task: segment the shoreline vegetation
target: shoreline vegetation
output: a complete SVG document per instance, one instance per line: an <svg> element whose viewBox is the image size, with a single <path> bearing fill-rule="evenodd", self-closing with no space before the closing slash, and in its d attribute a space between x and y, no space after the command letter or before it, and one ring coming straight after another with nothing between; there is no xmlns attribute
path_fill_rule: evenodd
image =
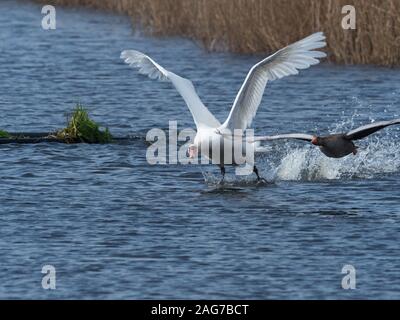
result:
<svg viewBox="0 0 400 320"><path fill-rule="evenodd" d="M342 29L342 20L346 15L341 12L343 6L351 4L346 0L176 0L35 0L38 2L55 5L82 6L124 14L131 17L133 27L138 28L146 34L160 37L181 36L198 42L211 51L226 51L245 54L258 53L269 54L316 31L324 31L327 37L329 60L336 63L349 64L371 64L387 66L400 66L400 0L354 0L350 3L356 8L356 30L346 30Z"/></svg>

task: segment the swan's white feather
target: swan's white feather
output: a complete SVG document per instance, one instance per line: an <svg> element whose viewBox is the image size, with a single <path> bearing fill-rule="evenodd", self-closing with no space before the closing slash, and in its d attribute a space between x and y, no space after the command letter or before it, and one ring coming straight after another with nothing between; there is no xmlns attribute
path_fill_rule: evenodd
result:
<svg viewBox="0 0 400 320"><path fill-rule="evenodd" d="M236 129L244 130L250 126L260 104L267 82L282 78L286 76L298 74L298 70L307 68L311 66L320 63L318 59L327 56L324 52L314 50L326 46L325 37L322 31L311 35L280 50L253 66L249 72L237 95L229 115L227 119L221 127L220 130L228 128L232 131Z"/></svg>
<svg viewBox="0 0 400 320"><path fill-rule="evenodd" d="M191 81L181 77L165 69L148 56L138 51L132 50L126 50L121 53L121 57L129 65L138 69L140 73L148 76L152 79L157 79L163 81L170 81L175 87L185 101L193 117L195 123L197 127L211 127L215 128L221 126L220 122L216 119L204 105L197 94L195 89Z"/></svg>

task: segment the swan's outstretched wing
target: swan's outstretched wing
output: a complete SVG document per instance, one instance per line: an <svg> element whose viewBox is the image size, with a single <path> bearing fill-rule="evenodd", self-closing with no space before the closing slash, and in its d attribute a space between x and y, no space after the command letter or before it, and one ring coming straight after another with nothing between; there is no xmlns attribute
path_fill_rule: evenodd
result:
<svg viewBox="0 0 400 320"><path fill-rule="evenodd" d="M270 136L265 136L255 137L251 140L255 142L260 141L269 141L283 139L294 139L307 141L311 142L311 141L314 137L314 136L306 134L296 133L292 133L294 134L285 134Z"/></svg>
<svg viewBox="0 0 400 320"><path fill-rule="evenodd" d="M163 81L171 81L172 83L185 101L193 117L195 123L197 127L206 126L215 127L215 128L220 126L219 122L204 105L197 94L191 81L181 77L165 69L145 54L134 50L126 50L121 53L121 58L128 64L139 69L139 73L149 76L152 79L157 79Z"/></svg>
<svg viewBox="0 0 400 320"><path fill-rule="evenodd" d="M393 120L376 122L362 126L353 130L352 130L346 134L346 138L352 140L356 140L361 139L367 136L388 126L396 124L400 124L400 119L395 119Z"/></svg>
<svg viewBox="0 0 400 320"><path fill-rule="evenodd" d="M221 129L228 128L233 132L234 128L244 130L250 126L260 104L267 82L279 79L285 76L297 74L299 69L305 69L320 62L317 58L327 57L325 53L320 51L312 51L325 46L325 37L322 32L318 32L288 46L280 50L253 66L250 70L236 97L233 106L227 119Z"/></svg>

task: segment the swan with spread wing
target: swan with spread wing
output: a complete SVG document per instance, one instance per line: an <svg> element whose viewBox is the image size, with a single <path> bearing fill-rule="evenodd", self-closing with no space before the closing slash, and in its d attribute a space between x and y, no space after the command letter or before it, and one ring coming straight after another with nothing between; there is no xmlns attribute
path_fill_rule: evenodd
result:
<svg viewBox="0 0 400 320"><path fill-rule="evenodd" d="M190 158L194 158L199 153L220 166L221 172L224 178L225 172L225 165L236 164L233 156L235 151L227 152L226 146L231 145L232 149L239 148L246 152L254 152L256 143L245 139L245 143L236 144L232 133L240 131L242 136L245 130L250 127L261 101L267 82L282 78L286 76L298 74L298 70L307 68L319 63L318 59L326 57L326 53L316 50L326 46L325 37L322 32L317 32L278 51L254 65L250 70L235 99L227 120L221 124L204 105L197 94L192 82L165 69L148 56L138 51L132 50L126 50L121 53L121 57L127 64L138 69L140 73L148 76L153 79L171 82L187 104L197 128L197 133L193 143L189 147L188 153ZM246 163L252 166L253 171L257 176L257 180L261 179L254 163ZM217 153L212 146L218 145Z"/></svg>

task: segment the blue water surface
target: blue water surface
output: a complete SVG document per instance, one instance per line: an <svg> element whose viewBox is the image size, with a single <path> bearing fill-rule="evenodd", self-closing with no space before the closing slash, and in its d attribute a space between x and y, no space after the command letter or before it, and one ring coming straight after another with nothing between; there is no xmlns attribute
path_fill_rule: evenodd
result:
<svg viewBox="0 0 400 320"><path fill-rule="evenodd" d="M147 37L133 30L128 17L90 10L57 7L57 30L41 29L41 6L29 2L1 0L0 6L0 127L5 130L39 132L54 130L65 126L66 116L77 102L87 105L93 118L117 136L139 136L130 143L99 145L75 144L0 145L0 299L164 299L297 299L400 298L400 260L399 256L400 220L400 128L388 128L358 143L360 150L358 155L338 160L325 158L316 148L301 142L281 142L268 145L269 151L257 158L261 174L273 183L258 186L252 177L235 177L233 170L228 168L227 185L218 186L219 168L210 166L182 165L148 165L144 136L151 128L167 128L170 120L176 120L180 129L194 126L190 113L181 98L169 83L162 83L146 78L124 64L119 55L124 48L144 51L165 67L192 80L204 102L221 122L225 119L236 94L250 67L263 57L207 52L191 41L174 38L163 39ZM254 124L257 135L287 132L340 132L374 120L400 117L400 70L361 66L340 66L324 63L293 76L269 84ZM56 269L56 290L43 290L41 282L43 265L53 265ZM342 267L350 263L356 270L356 290L342 290Z"/></svg>

